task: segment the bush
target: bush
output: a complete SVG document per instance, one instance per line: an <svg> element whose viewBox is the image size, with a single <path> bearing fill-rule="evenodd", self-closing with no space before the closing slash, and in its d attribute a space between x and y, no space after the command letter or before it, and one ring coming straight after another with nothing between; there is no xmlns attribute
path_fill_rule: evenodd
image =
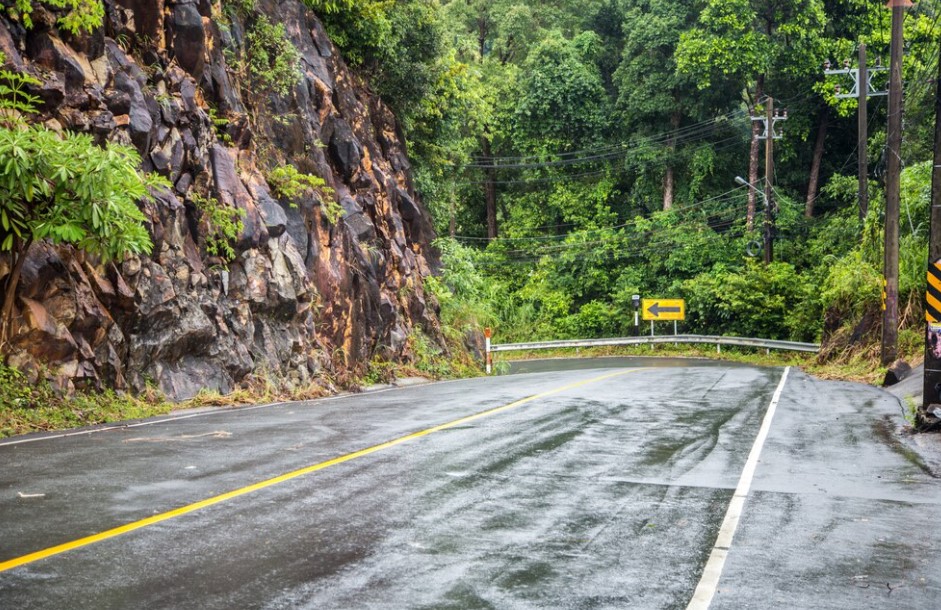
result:
<svg viewBox="0 0 941 610"><path fill-rule="evenodd" d="M301 79L300 64L300 54L288 37L283 24L273 25L266 16L260 15L247 37L248 47L248 67L250 74L257 82L261 89L268 89L279 95L287 95Z"/></svg>
<svg viewBox="0 0 941 610"><path fill-rule="evenodd" d="M234 260L236 253L234 247L235 240L244 228L243 218L245 211L237 208L226 207L213 197L206 197L194 191L190 195L190 199L201 213L207 228L205 240L206 253L211 256L220 257L225 263Z"/></svg>
<svg viewBox="0 0 941 610"><path fill-rule="evenodd" d="M689 314L688 326L698 333L777 339L807 339L820 332L818 327L808 328L803 316L796 315L807 303L811 291L791 264L778 262L767 265L750 261L743 269L733 271L721 265L682 284Z"/></svg>
<svg viewBox="0 0 941 610"><path fill-rule="evenodd" d="M574 338L597 338L622 336L631 315L620 308L609 303L595 300L583 305L576 314L568 316L560 321L560 328L565 335Z"/></svg>

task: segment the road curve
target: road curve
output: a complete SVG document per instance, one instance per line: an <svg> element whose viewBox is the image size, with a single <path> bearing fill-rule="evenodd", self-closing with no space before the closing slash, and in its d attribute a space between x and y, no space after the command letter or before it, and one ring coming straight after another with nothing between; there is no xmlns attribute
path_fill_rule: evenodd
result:
<svg viewBox="0 0 941 610"><path fill-rule="evenodd" d="M686 361L611 360L578 363L586 368L467 380L327 400L224 411L92 434L0 445L0 608L686 608L700 582L783 370ZM893 398L865 386L820 382L791 369L772 420L712 600L712 608L936 608L941 595L941 537L931 525L941 503L938 479L895 438L899 407Z"/></svg>

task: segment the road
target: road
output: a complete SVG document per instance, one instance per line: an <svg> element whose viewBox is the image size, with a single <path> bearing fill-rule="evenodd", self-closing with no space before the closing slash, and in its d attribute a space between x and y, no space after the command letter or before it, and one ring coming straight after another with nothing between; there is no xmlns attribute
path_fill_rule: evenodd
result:
<svg viewBox="0 0 941 610"><path fill-rule="evenodd" d="M818 381L794 369L756 368L703 361L601 359L530 365L526 374L449 382L309 402L215 411L80 435L19 439L0 445L0 608L735 608L938 608L941 584L941 481L896 433L901 420L897 399L864 385Z"/></svg>

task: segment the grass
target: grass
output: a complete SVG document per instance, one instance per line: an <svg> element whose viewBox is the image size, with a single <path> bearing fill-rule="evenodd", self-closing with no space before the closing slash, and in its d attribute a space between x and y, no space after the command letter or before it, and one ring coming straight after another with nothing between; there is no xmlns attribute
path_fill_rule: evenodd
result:
<svg viewBox="0 0 941 610"><path fill-rule="evenodd" d="M101 392L78 392L69 397L57 395L48 383L32 384L20 371L0 365L0 438L29 433L67 429L165 415L175 410L200 407L227 407L285 401L310 400L336 393L337 385L356 392L364 385L393 382L396 378L412 377L441 378L471 377L484 374L477 364L451 340L449 353L443 352L421 334L416 333L408 338L416 358L413 364L391 363L376 359L369 363L362 377L344 377L345 382L317 379L301 385L294 385L276 380L263 373L249 376L238 389L226 395L206 390L187 402L173 403L152 388L138 397L109 390ZM828 362L818 362L815 354L724 346L720 354L710 345L659 344L636 346L615 346L525 351L495 354L495 369L500 373L508 368L508 361L560 357L597 358L611 356L705 358L762 366L794 366L820 378L846 380L879 385L887 370L880 365L878 344L835 356ZM923 347L913 340L900 343L902 357L914 366L921 363Z"/></svg>
<svg viewBox="0 0 941 610"><path fill-rule="evenodd" d="M870 346L852 351L826 362L819 362L816 354L772 350L768 354L765 349L755 348L723 346L721 353L717 353L714 345L659 344L634 346L609 346L594 348L570 348L550 350L539 350L499 353L495 355L495 365L512 360L571 357L595 358L613 356L636 357L671 357L702 358L762 366L796 366L810 374L823 379L852 381L874 385L880 385L887 369L879 363L879 346ZM922 348L913 343L900 346L903 350L902 358L915 367L923 360Z"/></svg>
<svg viewBox="0 0 941 610"><path fill-rule="evenodd" d="M415 358L414 364L391 363L376 359L370 362L362 377L344 373L337 379L320 378L301 384L294 384L274 377L262 371L248 376L233 392L224 395L215 390L204 390L191 399L175 403L168 400L158 391L151 389L139 396L113 391L79 391L70 396L62 396L54 390L48 382L31 383L24 374L13 368L0 365L0 438L24 434L69 429L165 415L173 411L201 407L228 407L277 402L310 400L334 394L340 389L359 391L366 385L393 382L396 378L413 377L439 378L466 377L481 373L467 354L445 354L420 333L414 333L409 339Z"/></svg>
<svg viewBox="0 0 941 610"><path fill-rule="evenodd" d="M167 401L158 393L150 391L136 397L110 390L99 392L78 392L69 397L57 395L47 383L32 384L20 373L14 369L0 366L0 438L33 432L41 432L88 426L166 414L178 406Z"/></svg>

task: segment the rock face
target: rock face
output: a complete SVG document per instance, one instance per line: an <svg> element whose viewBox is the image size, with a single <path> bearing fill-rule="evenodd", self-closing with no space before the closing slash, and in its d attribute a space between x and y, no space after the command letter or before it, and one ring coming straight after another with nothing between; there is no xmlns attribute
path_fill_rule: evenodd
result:
<svg viewBox="0 0 941 610"><path fill-rule="evenodd" d="M431 222L411 183L410 168L395 117L345 65L314 14L295 0L259 0L254 15L216 14L220 5L196 0L108 0L104 27L86 36L63 36L51 25L55 19L36 19L32 31L0 18L0 46L9 64L40 77L41 120L51 127L93 133L97 140L133 144L142 156L144 169L165 175L175 187L145 207L154 244L152 255L105 265L70 248L35 244L24 267L11 342L5 348L6 361L22 370L55 378L61 386L93 385L140 390L153 383L172 398L183 399L206 387L228 393L253 372L294 386L359 372L373 358L409 360L409 334L421 332L441 344L434 300L424 294L423 281L434 265L429 244L434 237ZM301 79L288 95L278 96L263 88L246 68L246 29L260 12L283 26L301 56ZM235 260L223 261L206 254L208 222L196 203L203 197L242 211L243 230L234 242ZM329 190L312 192L293 203L278 199L265 178L271 170L287 163L324 179ZM330 203L344 211L334 223L326 210ZM0 258L0 278L9 272L9 262Z"/></svg>

